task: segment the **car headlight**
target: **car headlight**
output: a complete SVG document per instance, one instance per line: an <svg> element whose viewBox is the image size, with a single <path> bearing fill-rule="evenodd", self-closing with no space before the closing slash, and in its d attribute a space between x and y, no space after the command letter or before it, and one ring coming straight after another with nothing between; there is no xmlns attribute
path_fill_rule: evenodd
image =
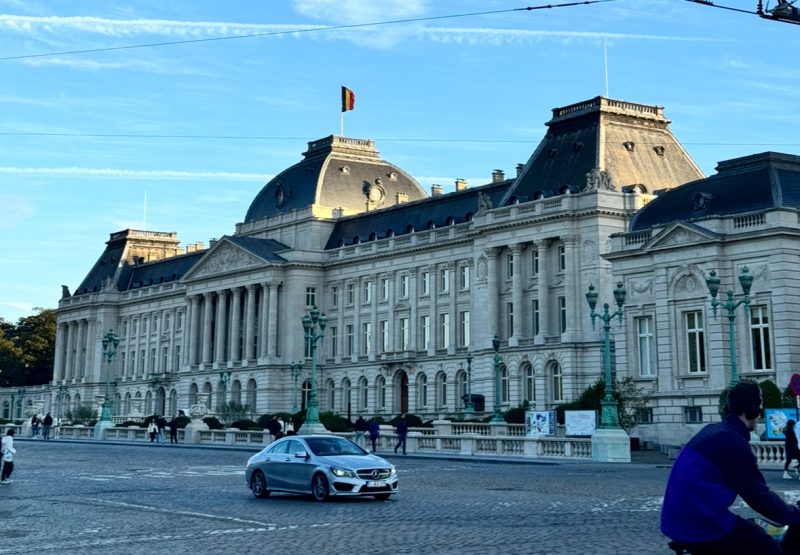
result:
<svg viewBox="0 0 800 555"><path fill-rule="evenodd" d="M394 476L395 475L397 474L396 467L393 465L391 465L390 468L390 475Z"/></svg>
<svg viewBox="0 0 800 555"><path fill-rule="evenodd" d="M351 478L355 478L356 476L354 472L350 470L338 467L331 467L331 471L334 475L338 477Z"/></svg>

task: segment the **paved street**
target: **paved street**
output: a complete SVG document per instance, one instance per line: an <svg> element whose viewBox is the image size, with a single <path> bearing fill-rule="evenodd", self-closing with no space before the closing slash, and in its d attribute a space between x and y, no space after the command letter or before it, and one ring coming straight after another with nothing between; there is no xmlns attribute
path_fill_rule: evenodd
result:
<svg viewBox="0 0 800 555"><path fill-rule="evenodd" d="M263 553L479 554L670 553L658 530L660 499L669 469L655 465L525 464L393 458L401 477L401 493L389 501L337 500L322 504L300 497L280 495L257 501L244 486L243 466L249 452L146 445L127 446L33 441L18 441L14 483L0 488L0 553L164 554ZM785 482L776 471L766 473L771 484L792 499L800 498L800 482Z"/></svg>

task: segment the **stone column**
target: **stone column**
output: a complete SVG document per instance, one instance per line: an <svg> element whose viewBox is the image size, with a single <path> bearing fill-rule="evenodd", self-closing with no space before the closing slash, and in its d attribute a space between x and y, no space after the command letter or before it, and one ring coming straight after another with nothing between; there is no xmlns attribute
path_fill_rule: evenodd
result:
<svg viewBox="0 0 800 555"><path fill-rule="evenodd" d="M229 354L229 361L233 363L238 363L241 359L240 345L241 341L240 335L241 329L241 296L242 290L239 286L232 289L231 324Z"/></svg>
<svg viewBox="0 0 800 555"><path fill-rule="evenodd" d="M65 333L65 325L62 321L57 324L56 337L56 347L54 355L54 368L53 383L59 384L64 377L64 369L63 365L64 361L64 351L66 338Z"/></svg>
<svg viewBox="0 0 800 555"><path fill-rule="evenodd" d="M523 324L524 320L523 316L525 312L523 304L523 256L525 245L520 242L511 246L512 254L512 261L514 273L512 279L513 328L511 337L509 339L509 346L517 346L524 333L523 328Z"/></svg>
<svg viewBox="0 0 800 555"><path fill-rule="evenodd" d="M215 321L215 357L216 366L223 366L226 361L226 347L225 343L227 327L227 302L228 290L221 290L217 292L217 305Z"/></svg>
<svg viewBox="0 0 800 555"><path fill-rule="evenodd" d="M544 344L547 336L550 334L549 325L550 316L549 299L549 275L550 271L548 261L548 249L550 244L550 240L543 240L538 242L536 246L538 254L538 276L537 280L539 308L539 333L535 339L535 344Z"/></svg>
<svg viewBox="0 0 800 555"><path fill-rule="evenodd" d="M245 331L245 352L241 358L246 362L253 359L254 336L256 332L256 323L255 319L256 307L256 286L252 284L246 286L247 291L245 325L244 329Z"/></svg>
<svg viewBox="0 0 800 555"><path fill-rule="evenodd" d="M577 247L578 241L576 236L566 236L562 238L565 250L564 292L566 307L566 331L563 340L568 341L573 341L577 333L577 314L576 310L578 307L576 300L578 277L577 273L579 270L578 264Z"/></svg>
<svg viewBox="0 0 800 555"><path fill-rule="evenodd" d="M213 293L204 293L204 306L202 338L202 364L205 366L211 364L212 344L213 305Z"/></svg>
<svg viewBox="0 0 800 555"><path fill-rule="evenodd" d="M269 285L269 311L268 334L268 355L274 358L277 354L277 329L278 307L278 290L280 283L276 282L271 282Z"/></svg>
<svg viewBox="0 0 800 555"><path fill-rule="evenodd" d="M487 258L487 303L488 321L487 334L488 346L491 347L491 340L495 335L499 335L498 324L499 315L498 278L498 256L501 251L499 247L485 249L485 253Z"/></svg>
<svg viewBox="0 0 800 555"><path fill-rule="evenodd" d="M388 328L387 351L395 351L397 345L396 340L395 327L395 300L397 295L396 288L399 280L396 280L397 272L389 272L386 276L389 281L389 293L387 301L387 324Z"/></svg>
<svg viewBox="0 0 800 555"><path fill-rule="evenodd" d="M66 378L72 380L75 376L75 371L74 364L75 360L74 355L75 346L76 322L70 320L67 324L67 338L66 361Z"/></svg>
<svg viewBox="0 0 800 555"><path fill-rule="evenodd" d="M361 280L355 280L354 285L353 323L353 351L351 354L351 359L353 362L357 361L361 352L360 348L361 342L361 320L360 315L362 302L361 293Z"/></svg>
<svg viewBox="0 0 800 555"><path fill-rule="evenodd" d="M454 260L447 264L448 270L448 277L449 303L448 308L450 316L449 336L448 345L448 355L454 355L456 351L457 343L458 314L457 307L457 292L458 294L457 275L458 269Z"/></svg>
<svg viewBox="0 0 800 555"><path fill-rule="evenodd" d="M368 355L370 360L374 362L378 349L377 347L380 340L378 326L377 312L378 302L378 298L381 293L380 273L373 275L373 283L374 285L372 293L370 310L371 334L372 334L370 347Z"/></svg>
<svg viewBox="0 0 800 555"><path fill-rule="evenodd" d="M340 363L343 356L343 347L345 340L344 317L346 293L346 283L342 281L334 283L334 285L340 288L338 292L337 307L337 324L336 353L335 362Z"/></svg>
<svg viewBox="0 0 800 555"><path fill-rule="evenodd" d="M201 335L200 322L200 307L201 295L191 295L191 322L187 321L187 326L189 326L189 348L188 361L190 365L194 365L198 364L198 358Z"/></svg>
<svg viewBox="0 0 800 555"><path fill-rule="evenodd" d="M92 379L94 372L94 354L96 345L95 336L95 319L87 319L82 321L83 331L84 336L83 339L81 356L82 360L80 367L80 376L85 383L87 376ZM92 371L87 373L87 368ZM102 368L102 359L100 365Z"/></svg>
<svg viewBox="0 0 800 555"><path fill-rule="evenodd" d="M268 309L270 298L268 282L263 282L260 284L261 292L260 317L258 346L259 358L263 359L267 357L268 331Z"/></svg>
<svg viewBox="0 0 800 555"><path fill-rule="evenodd" d="M414 267L410 269L409 282L409 304L410 308L409 325L409 344L408 349L415 352L418 348L417 337L417 331L419 324L417 320L418 316L418 297L417 293L418 285L418 269Z"/></svg>

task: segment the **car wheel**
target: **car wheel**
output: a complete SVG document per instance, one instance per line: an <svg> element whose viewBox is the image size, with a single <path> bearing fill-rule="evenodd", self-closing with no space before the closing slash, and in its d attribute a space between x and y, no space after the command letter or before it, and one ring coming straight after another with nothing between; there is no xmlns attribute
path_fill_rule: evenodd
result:
<svg viewBox="0 0 800 555"><path fill-rule="evenodd" d="M312 480L311 488L314 499L321 502L326 500L329 496L330 490L327 478L322 474L315 474Z"/></svg>
<svg viewBox="0 0 800 555"><path fill-rule="evenodd" d="M374 496L375 498L376 499L380 501L385 501L389 499L390 498L390 494L379 494Z"/></svg>
<svg viewBox="0 0 800 555"><path fill-rule="evenodd" d="M270 493L267 487L267 480L263 473L259 469L252 474L250 482L250 488L254 496L258 498L263 498L268 497Z"/></svg>

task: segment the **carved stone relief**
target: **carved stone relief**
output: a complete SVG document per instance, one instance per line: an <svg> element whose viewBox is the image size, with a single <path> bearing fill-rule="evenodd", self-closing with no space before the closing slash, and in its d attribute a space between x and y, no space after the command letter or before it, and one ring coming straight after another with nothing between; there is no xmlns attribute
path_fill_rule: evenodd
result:
<svg viewBox="0 0 800 555"><path fill-rule="evenodd" d="M211 257L203 263L201 268L195 273L193 277L201 277L228 272L239 269L259 266L264 262L252 255L238 248L231 245L221 245L219 249L213 253Z"/></svg>
<svg viewBox="0 0 800 555"><path fill-rule="evenodd" d="M627 289L631 299L645 299L651 297L652 293L653 278L631 278L627 284Z"/></svg>
<svg viewBox="0 0 800 555"><path fill-rule="evenodd" d="M486 280L487 276L487 261L486 256L482 255L478 258L477 267L477 277L478 281L482 282Z"/></svg>
<svg viewBox="0 0 800 555"><path fill-rule="evenodd" d="M583 260L584 264L590 264L596 262L597 256L597 251L596 244L590 240L586 240L583 244Z"/></svg>

